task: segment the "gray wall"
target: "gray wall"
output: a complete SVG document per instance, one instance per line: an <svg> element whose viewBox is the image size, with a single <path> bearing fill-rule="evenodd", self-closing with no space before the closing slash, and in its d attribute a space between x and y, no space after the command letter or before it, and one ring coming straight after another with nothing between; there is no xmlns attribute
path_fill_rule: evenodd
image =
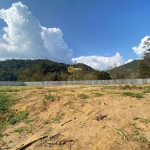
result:
<svg viewBox="0 0 150 150"><path fill-rule="evenodd" d="M0 81L0 86L45 86L62 85L74 85L78 84L93 85L101 85L118 84L150 84L150 78L146 79L124 79L108 80L90 80L74 81L49 81L33 82L21 82L5 81Z"/></svg>

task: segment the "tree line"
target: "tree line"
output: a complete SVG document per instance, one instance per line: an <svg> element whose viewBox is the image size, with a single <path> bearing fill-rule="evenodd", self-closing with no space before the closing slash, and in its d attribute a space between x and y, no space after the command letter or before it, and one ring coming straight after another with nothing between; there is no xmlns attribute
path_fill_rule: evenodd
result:
<svg viewBox="0 0 150 150"><path fill-rule="evenodd" d="M110 79L110 77L108 73L103 71L97 71L90 67L86 65L81 63L79 64L74 64L73 67L78 68L82 68L82 70L77 72L78 73L70 74L67 70L69 64L60 63L54 62L50 60L41 59L37 60L22 60L12 59L10 60L0 61L0 81L58 81L77 80L85 80Z"/></svg>

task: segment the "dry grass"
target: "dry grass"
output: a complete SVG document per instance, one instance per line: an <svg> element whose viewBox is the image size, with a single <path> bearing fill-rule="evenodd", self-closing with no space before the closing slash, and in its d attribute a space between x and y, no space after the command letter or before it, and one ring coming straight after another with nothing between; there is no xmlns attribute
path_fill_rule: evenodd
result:
<svg viewBox="0 0 150 150"><path fill-rule="evenodd" d="M93 86L87 85L69 85L67 86L39 87L7 87L0 90L1 93L9 95L13 95L11 102L15 102L4 112L0 112L0 125L1 129L0 136L0 147L3 149L7 149L14 150L30 142L35 140L36 142L27 147L26 150L46 150L50 149L55 150L125 150L148 150L150 146L150 94L148 92L150 85L131 85L101 86L97 85ZM36 141L38 138L45 136L47 137L42 139ZM10 124L10 121L16 121Z"/></svg>

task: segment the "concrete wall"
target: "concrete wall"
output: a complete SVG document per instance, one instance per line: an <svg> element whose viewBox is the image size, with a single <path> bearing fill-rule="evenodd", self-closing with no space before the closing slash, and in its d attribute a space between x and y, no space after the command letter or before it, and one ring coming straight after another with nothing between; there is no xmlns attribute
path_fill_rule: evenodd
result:
<svg viewBox="0 0 150 150"><path fill-rule="evenodd" d="M89 80L73 81L49 81L33 82L21 82L5 81L0 81L0 86L46 86L63 85L74 85L78 84L91 85L101 85L118 84L150 84L150 78L146 79L124 79L108 80Z"/></svg>
<svg viewBox="0 0 150 150"><path fill-rule="evenodd" d="M26 84L24 82L20 82L8 81L0 81L0 86L22 86Z"/></svg>

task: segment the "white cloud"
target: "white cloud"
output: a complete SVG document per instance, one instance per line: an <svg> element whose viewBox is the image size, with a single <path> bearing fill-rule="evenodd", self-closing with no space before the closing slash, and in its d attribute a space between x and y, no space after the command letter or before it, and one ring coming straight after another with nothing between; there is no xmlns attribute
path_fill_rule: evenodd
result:
<svg viewBox="0 0 150 150"><path fill-rule="evenodd" d="M124 63L126 64L133 61L133 59L130 59L126 62Z"/></svg>
<svg viewBox="0 0 150 150"><path fill-rule="evenodd" d="M68 48L67 44L64 41L62 37L63 35L61 30L57 28L47 28L42 26L36 17L34 17L30 11L29 11L27 6L24 5L20 2L16 3L14 3L10 8L6 9L1 9L0 12L0 18L3 19L7 25L8 26L3 28L4 33L0 39L0 59L9 58L31 59L49 59L54 61L67 63L71 63L71 58L72 50Z"/></svg>
<svg viewBox="0 0 150 150"><path fill-rule="evenodd" d="M132 48L136 54L140 57L144 55L144 52L146 52L146 50L150 48L150 36L145 36L141 41L141 42L138 47L136 46Z"/></svg>
<svg viewBox="0 0 150 150"><path fill-rule="evenodd" d="M109 68L107 67L114 66L114 64L117 66L119 66L125 63L124 62L124 61L122 56L117 52L114 56L110 57L96 56L83 56L76 58L72 58L72 61L75 62L79 63L83 63L89 66L90 66L95 69L100 70L105 70Z"/></svg>

